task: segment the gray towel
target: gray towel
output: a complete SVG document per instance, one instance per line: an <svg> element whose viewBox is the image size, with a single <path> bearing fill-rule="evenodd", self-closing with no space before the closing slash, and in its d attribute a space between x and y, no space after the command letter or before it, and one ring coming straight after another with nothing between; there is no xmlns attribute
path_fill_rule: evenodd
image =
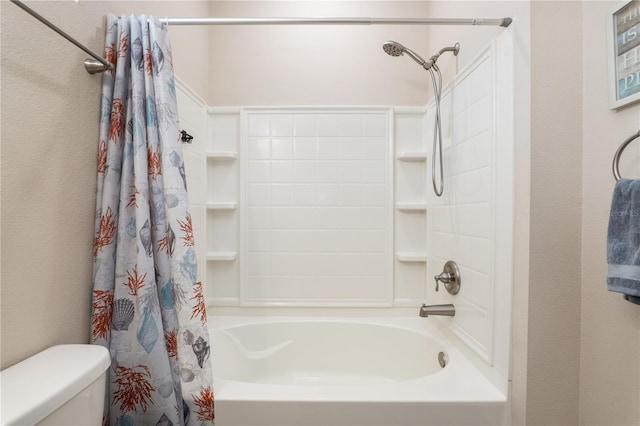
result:
<svg viewBox="0 0 640 426"><path fill-rule="evenodd" d="M608 229L607 248L607 257L608 267L607 282L608 290L625 294L624 298L633 303L640 304L640 179L633 180L629 179L621 179L616 183L613 195Z"/></svg>

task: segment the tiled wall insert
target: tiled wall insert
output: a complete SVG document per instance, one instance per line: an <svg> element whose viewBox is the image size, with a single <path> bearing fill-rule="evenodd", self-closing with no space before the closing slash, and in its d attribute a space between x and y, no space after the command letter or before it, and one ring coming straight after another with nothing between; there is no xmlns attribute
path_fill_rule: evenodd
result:
<svg viewBox="0 0 640 426"><path fill-rule="evenodd" d="M460 294L452 296L442 289L436 294L433 283L427 286L429 303L454 303L457 316L441 320L447 322L455 333L489 363L499 362L499 370L508 378L508 358L503 357L508 350L511 286L511 246L513 227L512 183L513 179L513 123L511 112L512 92L508 48L498 55L498 42L494 42L478 59L452 81L443 96L442 103L444 162L444 194L439 199L429 190L427 216L428 276L439 274L446 260L455 260L460 268L462 283ZM427 127L431 128L434 120L433 107L426 116Z"/></svg>
<svg viewBox="0 0 640 426"><path fill-rule="evenodd" d="M393 301L392 258L393 236L393 189L391 131L391 113L389 109L347 110L314 109L285 110L249 109L244 112L241 158L241 247L240 254L241 286L241 304L245 306L277 305L298 306L391 306Z"/></svg>
<svg viewBox="0 0 640 426"><path fill-rule="evenodd" d="M176 90L180 122L181 128L194 137L194 142L190 144L183 144L183 154L185 166L189 201L189 207L196 243L195 247L198 265L198 280L206 283L206 251L207 243L205 238L206 232L206 191L207 183L206 179L205 150L208 133L206 121L206 103L180 80L176 78Z"/></svg>
<svg viewBox="0 0 640 426"><path fill-rule="evenodd" d="M208 108L208 123L209 139L206 146L207 192L206 215L207 219L206 246L207 246L206 267L207 272L205 290L208 306L239 306L239 284L239 209L240 170L239 159L240 137L240 108Z"/></svg>
<svg viewBox="0 0 640 426"><path fill-rule="evenodd" d="M479 65L465 76L459 77L451 91L444 96L442 102L444 141L444 163L445 191L440 199L430 194L428 216L429 223L427 240L429 256L428 260L430 275L438 274L447 260L455 260L460 268L464 282L459 294L447 301L455 304L462 315L457 315L453 324L461 336L481 353L491 352L491 336L493 293L492 272L493 233L494 161L493 92L494 85L491 60L486 57ZM450 299L445 291L430 297ZM429 123L433 123L433 113L426 115ZM453 121L456 126L448 126Z"/></svg>
<svg viewBox="0 0 640 426"><path fill-rule="evenodd" d="M206 145L206 208L206 262L200 263L206 272L205 286L208 306L280 305L285 306L378 306L417 307L425 300L426 264L426 146L423 108L333 108L246 109L213 107L208 109L209 140ZM267 259L280 258L281 264L266 262L268 269L257 270ZM265 285L266 281L280 280L279 294L272 294L279 286Z"/></svg>
<svg viewBox="0 0 640 426"><path fill-rule="evenodd" d="M394 236L395 246L394 291L394 306L416 308L425 302L426 265L427 258L426 247L426 183L427 159L431 157L426 153L428 131L424 128L425 108L396 108L394 112L395 176L394 188L395 194Z"/></svg>

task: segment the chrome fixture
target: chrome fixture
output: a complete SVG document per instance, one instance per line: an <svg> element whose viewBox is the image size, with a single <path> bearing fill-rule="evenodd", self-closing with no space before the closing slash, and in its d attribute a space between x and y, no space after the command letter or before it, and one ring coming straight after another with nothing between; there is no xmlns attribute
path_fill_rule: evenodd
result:
<svg viewBox="0 0 640 426"><path fill-rule="evenodd" d="M454 46L450 47L446 47L440 50L437 54L433 55L427 63L429 64L430 63L432 67L433 66L441 55L446 52L452 52L454 56L457 56L459 52L460 46L460 44L456 42Z"/></svg>
<svg viewBox="0 0 640 426"><path fill-rule="evenodd" d="M393 41L388 41L383 44L383 50L389 55L395 57L401 56L405 53L426 70L432 67L435 62L431 58L429 61L425 61L421 56L397 42Z"/></svg>
<svg viewBox="0 0 640 426"><path fill-rule="evenodd" d="M440 366L443 368L446 366L449 360L447 355L443 352L439 352L438 357L438 361Z"/></svg>
<svg viewBox="0 0 640 426"><path fill-rule="evenodd" d="M615 153L613 160L612 167L614 177L617 181L622 178L619 171L619 163L620 157L625 148L634 140L637 138L640 138L640 129L638 132L633 134L622 143L619 147Z"/></svg>
<svg viewBox="0 0 640 426"><path fill-rule="evenodd" d="M383 44L383 50L389 55L395 57L401 56L405 53L426 70L431 69L442 54L449 51L453 53L455 57L459 54L460 44L458 43L451 47L446 47L442 49L428 60L424 60L420 55L408 48L398 42L390 40Z"/></svg>
<svg viewBox="0 0 640 426"><path fill-rule="evenodd" d="M439 274L434 276L434 279L436 284L435 291L439 291L439 282L443 283L446 289L450 294L455 295L459 292L461 284L461 278L460 274L459 269L455 261L450 260L446 262L443 268L443 272Z"/></svg>
<svg viewBox="0 0 640 426"><path fill-rule="evenodd" d="M440 102L442 87L442 76L439 69L435 64L440 55L445 52L450 51L457 57L460 47L460 43L455 43L454 47L446 47L440 50L438 54L432 56L430 60L434 63L428 70L430 73L434 90L434 96L436 107L433 141L432 160L432 184L435 195L439 197L443 194L444 186L443 163L442 141L441 114ZM440 184L436 184L436 173L435 168L436 160L436 139L437 141L437 150L439 154L439 166ZM438 76L437 83L434 73L434 70Z"/></svg>
<svg viewBox="0 0 640 426"><path fill-rule="evenodd" d="M421 56L396 41L388 41L383 44L383 50L390 56L397 57L406 53L412 59L430 73L434 90L434 96L436 107L433 142L432 161L432 183L435 194L439 197L442 195L444 187L442 144L441 114L440 107L440 102L442 87L442 75L436 62L441 55L446 52L452 52L456 57L460 49L460 44L456 42L454 46L444 48L434 55L428 60L424 60ZM438 186L436 180L436 157L439 156L439 168L440 182ZM436 72L438 76L437 81L435 74Z"/></svg>
<svg viewBox="0 0 640 426"><path fill-rule="evenodd" d="M160 22L168 25L460 25L483 26L493 26L508 27L513 21L511 17L486 19L470 18L384 18L362 17L298 17L236 18L170 18L169 17L159 19Z"/></svg>
<svg viewBox="0 0 640 426"><path fill-rule="evenodd" d="M431 315L440 316L455 316L455 310L454 305L450 304L434 305L427 305L423 304L419 312L419 317L427 317Z"/></svg>

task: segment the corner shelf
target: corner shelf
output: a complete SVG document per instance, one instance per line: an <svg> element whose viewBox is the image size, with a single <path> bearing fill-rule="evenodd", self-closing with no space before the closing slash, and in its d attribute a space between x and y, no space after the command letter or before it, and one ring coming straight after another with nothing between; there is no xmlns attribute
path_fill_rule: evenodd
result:
<svg viewBox="0 0 640 426"><path fill-rule="evenodd" d="M427 158L427 152L418 151L412 152L414 151L406 151L404 152L398 152L396 157L399 161L410 162L425 162Z"/></svg>
<svg viewBox="0 0 640 426"><path fill-rule="evenodd" d="M207 210L236 210L237 208L237 202L207 202L206 205Z"/></svg>
<svg viewBox="0 0 640 426"><path fill-rule="evenodd" d="M426 263L427 259L427 254L420 252L396 252L396 260L400 262L421 263Z"/></svg>
<svg viewBox="0 0 640 426"><path fill-rule="evenodd" d="M227 151L209 151L206 153L207 159L216 160L225 160L232 161L237 159L239 155L235 152Z"/></svg>
<svg viewBox="0 0 640 426"><path fill-rule="evenodd" d="M427 208L426 203L427 202L397 202L396 205L396 209L400 211L419 212L425 212Z"/></svg>
<svg viewBox="0 0 640 426"><path fill-rule="evenodd" d="M208 262L209 261L235 261L237 258L237 252L208 252L206 257Z"/></svg>

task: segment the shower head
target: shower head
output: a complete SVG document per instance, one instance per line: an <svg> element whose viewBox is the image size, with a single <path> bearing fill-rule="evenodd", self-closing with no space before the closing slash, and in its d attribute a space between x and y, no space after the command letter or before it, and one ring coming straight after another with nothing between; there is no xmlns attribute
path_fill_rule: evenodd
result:
<svg viewBox="0 0 640 426"><path fill-rule="evenodd" d="M383 49L388 55L396 57L403 55L405 53L421 66L424 67L427 62L421 56L397 42L393 41L388 41L383 44Z"/></svg>
<svg viewBox="0 0 640 426"><path fill-rule="evenodd" d="M396 41L388 41L383 44L383 49L388 55L396 57L403 55L405 53L426 70L428 70L434 66L437 60L442 53L449 51L453 52L454 56L457 56L460 46L458 42L452 47L446 47L442 49L436 54L431 57L427 62L419 55Z"/></svg>
<svg viewBox="0 0 640 426"><path fill-rule="evenodd" d="M383 44L383 50L389 55L395 57L400 56L402 55L404 50L405 50L404 46L397 42L393 41L388 41Z"/></svg>

